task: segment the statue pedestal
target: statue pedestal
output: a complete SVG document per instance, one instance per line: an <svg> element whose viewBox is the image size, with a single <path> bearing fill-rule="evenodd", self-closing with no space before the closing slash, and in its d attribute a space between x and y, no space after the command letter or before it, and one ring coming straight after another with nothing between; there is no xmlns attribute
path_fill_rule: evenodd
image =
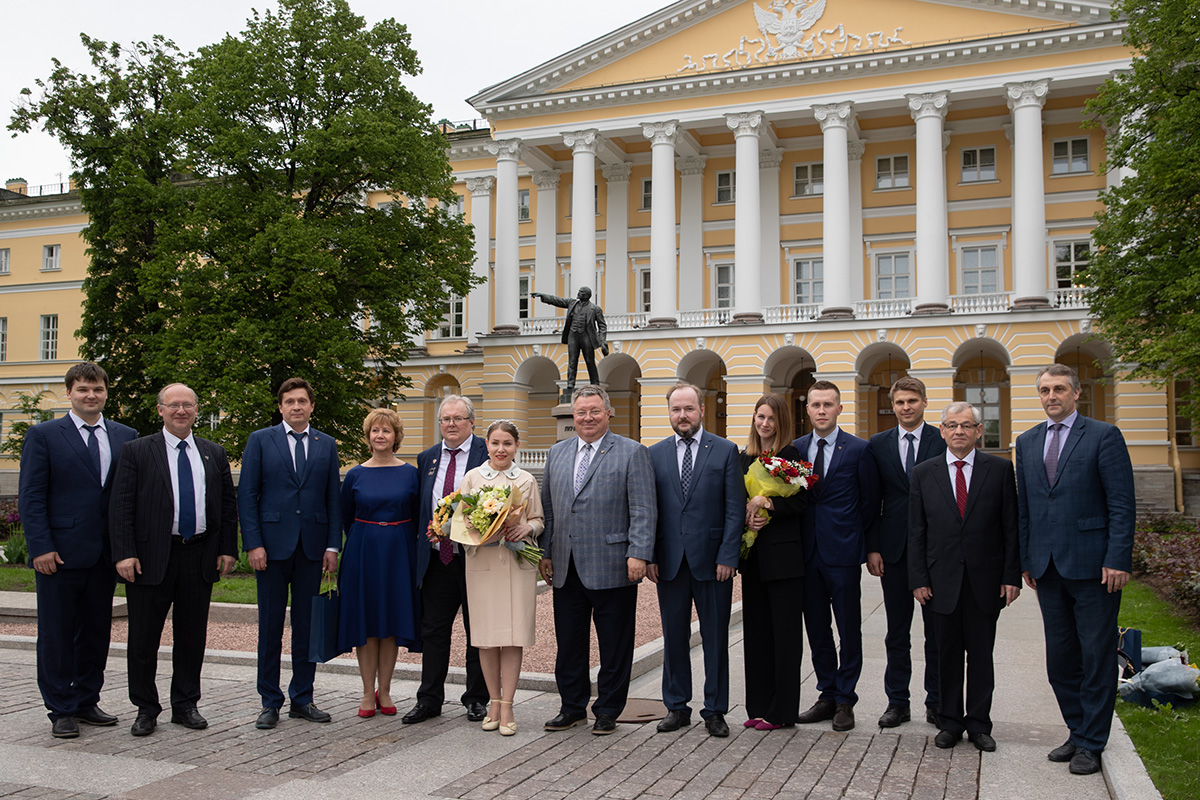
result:
<svg viewBox="0 0 1200 800"><path fill-rule="evenodd" d="M551 411L551 416L553 416L556 422L556 441L561 441L576 436L571 405L569 402L564 402L555 406Z"/></svg>

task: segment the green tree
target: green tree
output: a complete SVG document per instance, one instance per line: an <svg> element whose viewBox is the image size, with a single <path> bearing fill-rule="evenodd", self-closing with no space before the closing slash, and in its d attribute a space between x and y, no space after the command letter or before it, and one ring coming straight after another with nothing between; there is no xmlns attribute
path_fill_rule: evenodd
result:
<svg viewBox="0 0 1200 800"><path fill-rule="evenodd" d="M1136 364L1135 376L1162 382L1200 374L1200 187L1200 0L1122 0L1113 12L1129 21L1125 42L1135 51L1131 69L1106 82L1089 107L1108 132L1108 169L1121 168L1125 173L1121 184L1101 194L1106 207L1093 234L1096 249L1084 280L1096 289L1091 298L1092 310L1099 322L1100 335L1111 343L1119 360ZM1200 380L1195 380L1188 398L1193 417L1200 416Z"/></svg>
<svg viewBox="0 0 1200 800"><path fill-rule="evenodd" d="M53 419L54 415L52 410L42 409L39 405L44 392L36 394L29 393L22 395L17 402L15 410L25 415L26 419L13 423L4 442L0 447L0 451L14 458L20 458L22 451L26 431L33 425Z"/></svg>

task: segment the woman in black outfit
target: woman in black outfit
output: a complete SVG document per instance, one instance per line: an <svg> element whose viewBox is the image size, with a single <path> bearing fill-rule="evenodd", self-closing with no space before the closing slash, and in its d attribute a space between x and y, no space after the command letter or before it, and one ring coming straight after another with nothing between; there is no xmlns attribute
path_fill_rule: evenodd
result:
<svg viewBox="0 0 1200 800"><path fill-rule="evenodd" d="M756 496L747 498L746 524L759 532L755 543L738 566L742 576L743 636L747 721L744 726L766 731L795 725L799 710L803 644L802 619L804 561L800 528L802 515L809 501L808 492L803 490L789 498ZM788 402L778 394L766 394L757 401L747 446L741 454L744 474L762 452L771 451L773 455L792 461L804 460L791 442L794 429ZM763 507L771 513L767 521L754 512Z"/></svg>

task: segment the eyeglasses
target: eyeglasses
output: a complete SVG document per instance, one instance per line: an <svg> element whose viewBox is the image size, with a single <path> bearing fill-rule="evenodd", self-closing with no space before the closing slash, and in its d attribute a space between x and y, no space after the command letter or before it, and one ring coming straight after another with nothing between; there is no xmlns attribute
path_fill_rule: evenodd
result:
<svg viewBox="0 0 1200 800"><path fill-rule="evenodd" d="M467 417L456 416L454 417L442 417L439 421L443 424L458 424L469 421L471 419Z"/></svg>
<svg viewBox="0 0 1200 800"><path fill-rule="evenodd" d="M171 411L176 411L183 410L190 411L195 409L199 406L196 403L187 402L183 403L159 404L163 407Z"/></svg>
<svg viewBox="0 0 1200 800"><path fill-rule="evenodd" d="M952 432L961 429L968 432L978 427L977 423L971 422L956 423L954 422L943 422L941 425L942 429Z"/></svg>

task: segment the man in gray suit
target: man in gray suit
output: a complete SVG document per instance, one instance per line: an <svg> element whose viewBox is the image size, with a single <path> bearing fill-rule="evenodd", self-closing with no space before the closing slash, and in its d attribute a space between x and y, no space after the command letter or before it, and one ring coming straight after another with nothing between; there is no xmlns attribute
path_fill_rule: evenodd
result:
<svg viewBox="0 0 1200 800"><path fill-rule="evenodd" d="M557 649L555 674L561 700L559 715L545 724L546 731L565 730L585 721L589 692L590 621L594 620L601 661L597 680L598 696L592 707L595 718L592 733L599 735L612 733L626 702L631 673L638 582L645 576L647 563L653 558L657 517L654 475L648 450L641 444L608 431L613 408L604 389L590 384L575 391L572 398L573 423L577 436L557 443L548 453L541 492L546 524L539 543L548 556L541 561L542 574L554 587L553 599Z"/></svg>

